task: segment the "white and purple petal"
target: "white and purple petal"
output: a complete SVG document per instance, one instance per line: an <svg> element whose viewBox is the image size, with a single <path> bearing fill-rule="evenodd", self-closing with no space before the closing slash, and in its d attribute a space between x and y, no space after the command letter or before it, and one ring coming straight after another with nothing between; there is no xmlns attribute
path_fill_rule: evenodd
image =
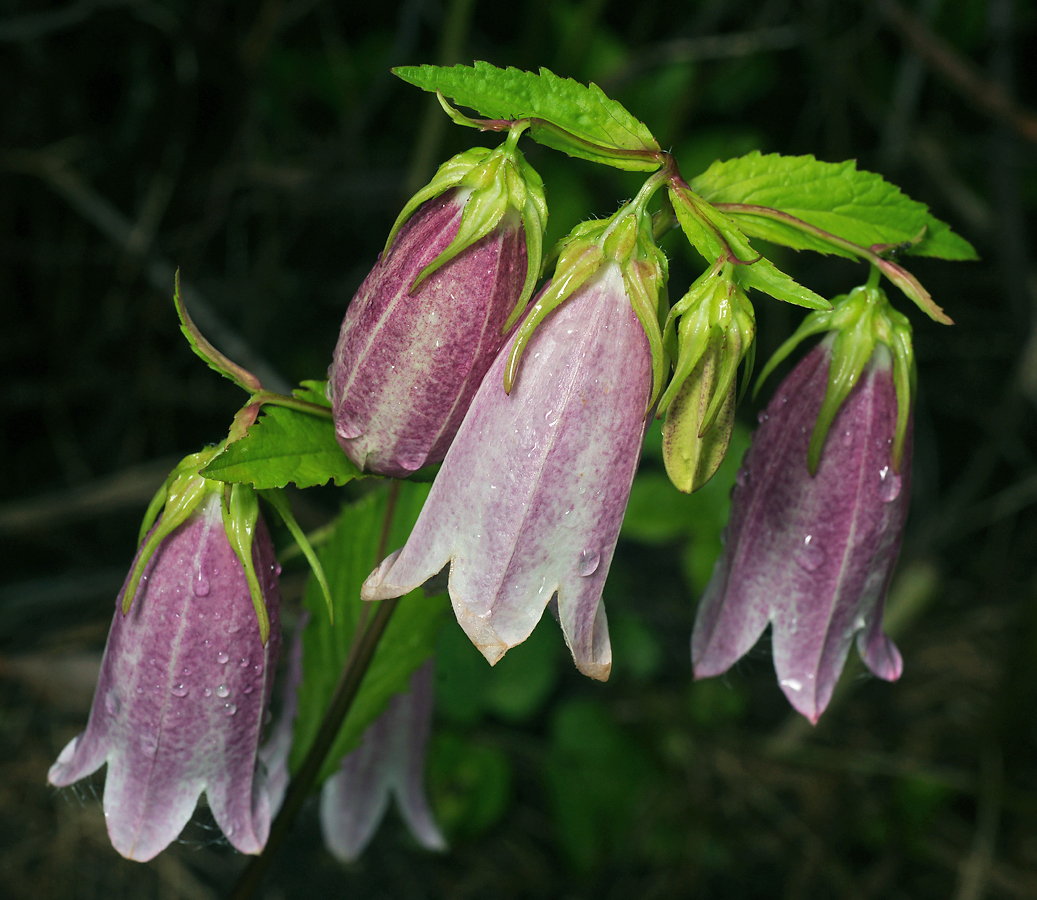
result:
<svg viewBox="0 0 1037 900"><path fill-rule="evenodd" d="M218 495L211 494L189 520L164 539L149 562L129 614L123 616L119 596L87 728L64 749L47 776L54 786L69 785L108 763L103 805L112 845L124 856L143 861L152 858L174 840L192 815L200 792L205 791L216 822L234 847L246 853L259 853L266 840L271 819L263 773L257 772L256 757L280 642L277 568L269 536L261 519L256 528L252 554L271 620L269 643L263 646L244 571L225 534Z"/></svg>
<svg viewBox="0 0 1037 900"><path fill-rule="evenodd" d="M446 844L429 807L424 788L425 755L431 727L433 663L430 659L412 675L408 692L394 696L385 711L366 730L358 747L344 758L338 771L325 782L321 790L320 815L325 845L338 860L350 862L358 858L373 836L386 811L391 794L395 796L400 813L416 840L428 850L444 850Z"/></svg>
<svg viewBox="0 0 1037 900"><path fill-rule="evenodd" d="M411 296L410 291L416 277L446 249L458 232L468 192L451 191L424 204L399 232L386 258L378 260L347 309L329 373L329 390L340 446L358 466L380 474L402 476L443 459L482 378L504 340L503 327L521 295L527 274L525 234L516 216L508 215L497 228L429 276Z"/></svg>
<svg viewBox="0 0 1037 900"><path fill-rule="evenodd" d="M692 640L692 654L696 678L723 673L752 647L770 621L774 660L779 683L793 707L815 723L828 703L855 636L864 661L878 677L895 681L902 669L900 653L881 629L882 607L898 552L908 506L912 437L909 427L900 474L893 470L891 456L897 409L890 354L881 343L831 425L816 474L812 478L807 469L807 447L828 384L829 342L823 342L803 359L783 383L764 413L737 479L724 549L700 604Z"/></svg>
<svg viewBox="0 0 1037 900"><path fill-rule="evenodd" d="M528 637L555 593L560 623L579 670L592 677L606 680L612 663L607 624L601 597L639 458L652 382L650 345L627 296L619 265L607 262L564 304L549 315L531 337L510 396L501 388L511 341L501 351L482 384L435 481L426 504L405 547L384 561L366 582L362 594L367 600L401 596L449 565L449 590L458 622L491 664Z"/></svg>

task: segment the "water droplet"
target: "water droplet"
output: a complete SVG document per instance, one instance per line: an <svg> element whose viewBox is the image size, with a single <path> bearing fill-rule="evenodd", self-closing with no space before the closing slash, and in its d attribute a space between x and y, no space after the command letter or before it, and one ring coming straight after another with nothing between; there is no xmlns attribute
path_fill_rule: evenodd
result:
<svg viewBox="0 0 1037 900"><path fill-rule="evenodd" d="M139 695L143 694L143 687L139 686L138 686L135 692Z"/></svg>
<svg viewBox="0 0 1037 900"><path fill-rule="evenodd" d="M853 627L854 631L863 630L866 626L866 621L863 615L858 615L855 619L853 623Z"/></svg>
<svg viewBox="0 0 1037 900"><path fill-rule="evenodd" d="M225 684L222 684L216 688L216 695L221 698L225 698L228 697L230 692L228 688Z"/></svg>
<svg viewBox="0 0 1037 900"><path fill-rule="evenodd" d="M241 630L241 625L237 622L228 623L226 630L228 634L235 634Z"/></svg>
<svg viewBox="0 0 1037 900"><path fill-rule="evenodd" d="M890 502L898 497L901 489L901 477L893 471L887 466L880 470L879 477L880 475L879 497L884 502Z"/></svg>
<svg viewBox="0 0 1037 900"><path fill-rule="evenodd" d="M203 692L203 693L206 698L211 697L213 693L211 688L205 688Z"/></svg>
<svg viewBox="0 0 1037 900"><path fill-rule="evenodd" d="M149 757L154 757L157 753L158 746L159 742L157 734L151 733L146 733L141 735L140 740L140 746L143 753Z"/></svg>
<svg viewBox="0 0 1037 900"><path fill-rule="evenodd" d="M280 576L282 569L281 565L275 561L272 567L275 576Z"/></svg>
<svg viewBox="0 0 1037 900"><path fill-rule="evenodd" d="M559 414L554 410L548 410L545 416L545 420L548 426L552 427L557 424L559 418Z"/></svg>
<svg viewBox="0 0 1037 900"><path fill-rule="evenodd" d="M228 716L232 716L236 713L237 709L236 705L232 703L226 703L224 706L224 714Z"/></svg>
<svg viewBox="0 0 1037 900"><path fill-rule="evenodd" d="M253 693L254 687L250 684L243 687L243 693L247 695Z"/></svg>
<svg viewBox="0 0 1037 900"><path fill-rule="evenodd" d="M244 669L248 667L250 661L249 657L242 657L239 662L239 667Z"/></svg>
<svg viewBox="0 0 1037 900"><path fill-rule="evenodd" d="M217 654L217 662L222 665L228 663L229 659L229 655L225 652L222 651Z"/></svg>
<svg viewBox="0 0 1037 900"><path fill-rule="evenodd" d="M750 474L747 468L743 467L738 470L736 477L736 482L738 486L744 487L750 482Z"/></svg>
<svg viewBox="0 0 1037 900"><path fill-rule="evenodd" d="M600 553L594 550L583 550L580 554L577 567L580 575L585 577L591 575L597 570L600 560Z"/></svg>
<svg viewBox="0 0 1037 900"><path fill-rule="evenodd" d="M193 587L194 594L199 597L205 597L209 595L210 591L210 583L203 571L199 569L196 574Z"/></svg>
<svg viewBox="0 0 1037 900"><path fill-rule="evenodd" d="M257 663L253 667L254 672L258 673L257 674L262 672L262 664Z"/></svg>
<svg viewBox="0 0 1037 900"><path fill-rule="evenodd" d="M110 690L105 697L104 704L105 708L109 715L113 716L117 715L121 707L120 701L117 694L114 690ZM141 689L137 688L139 692Z"/></svg>
<svg viewBox="0 0 1037 900"><path fill-rule="evenodd" d="M235 826L232 824L227 824L223 829L226 836L232 836L235 831Z"/></svg>
<svg viewBox="0 0 1037 900"><path fill-rule="evenodd" d="M789 630L791 634L796 634L798 631L798 617L791 617L790 623Z"/></svg>
<svg viewBox="0 0 1037 900"><path fill-rule="evenodd" d="M763 424L768 420L769 416L766 411L759 411L757 418L758 423Z"/></svg>
<svg viewBox="0 0 1037 900"><path fill-rule="evenodd" d="M191 671L189 667L186 666L182 668L182 676L186 676L190 675L190 671Z"/></svg>
<svg viewBox="0 0 1037 900"><path fill-rule="evenodd" d="M842 441L843 445L848 447L852 444L854 439L852 431L846 429L842 436Z"/></svg>
<svg viewBox="0 0 1037 900"><path fill-rule="evenodd" d="M189 690L185 683L181 683L171 689L172 694L177 697L184 697L188 695Z"/></svg>
<svg viewBox="0 0 1037 900"><path fill-rule="evenodd" d="M795 692L802 690L803 686L801 682L795 679L783 679L778 683L783 687Z"/></svg>
<svg viewBox="0 0 1037 900"><path fill-rule="evenodd" d="M825 560L825 554L821 547L814 541L813 536L808 534L804 538L802 546L794 553L794 558L799 565L808 572L812 572L818 569L822 565Z"/></svg>

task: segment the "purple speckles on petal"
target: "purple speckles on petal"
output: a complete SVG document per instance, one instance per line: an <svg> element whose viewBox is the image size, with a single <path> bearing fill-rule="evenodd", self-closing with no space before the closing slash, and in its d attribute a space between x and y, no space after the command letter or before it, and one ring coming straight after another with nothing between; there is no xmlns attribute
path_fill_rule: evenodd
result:
<svg viewBox="0 0 1037 900"><path fill-rule="evenodd" d="M221 646L238 658L261 657L275 663L279 650L279 592L271 566L274 551L264 524L257 522L252 554L260 579L272 626L267 646L262 646L245 575L224 533L218 496L210 495L182 526L165 538L148 564L147 574L127 615L122 615L120 593L87 729L64 749L48 775L55 786L69 785L108 763L103 804L112 845L125 856L142 861L152 858L176 838L191 815L203 789L216 820L236 849L253 854L263 848L269 828L269 804L257 778L256 755L271 683L250 669L220 665L209 638L209 618L190 614L195 603L246 624L230 641L221 634ZM200 571L209 587L208 593L198 594ZM213 687L229 699L213 702Z"/></svg>
<svg viewBox="0 0 1037 900"><path fill-rule="evenodd" d="M899 548L910 492L911 434L909 425L900 472L893 471L891 452L897 409L889 351L881 343L831 425L816 474L811 478L806 465L808 443L828 384L830 349L822 342L792 371L765 412L737 479L724 549L701 601L691 644L696 677L720 674L751 648L768 623L773 627L773 653L779 684L793 706L814 723L827 705L854 638L864 662L880 679L895 680L903 670L900 653L881 629L883 603Z"/></svg>
<svg viewBox="0 0 1037 900"><path fill-rule="evenodd" d="M424 204L400 230L386 258L377 262L347 309L329 372L329 393L335 418L337 439L345 452L358 466L380 474L403 476L443 458L482 379L504 340L503 327L521 295L526 276L525 234L518 220L507 217L495 230L434 272L411 294L414 279L445 250L458 232L465 197L450 192Z"/></svg>
<svg viewBox="0 0 1037 900"><path fill-rule="evenodd" d="M491 663L528 636L556 592L559 622L579 670L604 681L612 666L607 624L601 598L640 453L651 382L651 358L647 338L630 305L618 264L607 263L539 326L530 340L510 396L501 385L510 345L506 345L485 378L451 448L407 544L378 567L364 585L363 596L370 600L402 595L449 565L449 590L456 617L473 642Z"/></svg>

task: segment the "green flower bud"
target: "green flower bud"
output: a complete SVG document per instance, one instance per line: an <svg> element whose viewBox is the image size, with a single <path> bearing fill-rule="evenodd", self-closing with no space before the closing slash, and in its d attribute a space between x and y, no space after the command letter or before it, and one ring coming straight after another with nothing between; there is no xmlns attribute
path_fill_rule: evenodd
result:
<svg viewBox="0 0 1037 900"><path fill-rule="evenodd" d="M700 277L670 312L664 331L664 345L677 360L674 374L659 403L658 415L666 414L663 430L664 465L671 480L678 489L689 493L695 491L710 479L724 458L733 427L737 367L745 360L751 371L754 348L755 326L754 310L743 289L734 279L734 266L721 261Z"/></svg>

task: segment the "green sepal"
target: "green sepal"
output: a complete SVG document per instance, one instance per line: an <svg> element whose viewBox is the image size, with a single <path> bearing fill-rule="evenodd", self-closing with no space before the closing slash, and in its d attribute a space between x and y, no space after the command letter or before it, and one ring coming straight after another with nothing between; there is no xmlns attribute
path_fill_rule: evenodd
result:
<svg viewBox="0 0 1037 900"><path fill-rule="evenodd" d="M381 257L382 263L386 260L397 235L403 226L422 204L458 186L466 174L486 161L493 151L483 147L474 147L453 157L441 165L428 185L420 190L407 202L395 221L388 236Z"/></svg>
<svg viewBox="0 0 1037 900"><path fill-rule="evenodd" d="M693 247L711 264L721 259L737 267L734 278L743 289L755 288L779 300L812 309L830 309L830 304L824 298L802 285L780 270L768 259L754 251L748 239L734 221L677 179L673 179L669 191L669 198L682 230Z"/></svg>
<svg viewBox="0 0 1037 900"><path fill-rule="evenodd" d="M328 585L323 568L310 542L298 524L291 510L290 504L284 491L279 489L259 490L258 495L272 506L287 528L307 561L325 599L330 620L334 624L334 608Z"/></svg>
<svg viewBox="0 0 1037 900"><path fill-rule="evenodd" d="M891 457L894 470L899 472L914 391L914 361L909 320L890 304L885 294L878 286L879 268L873 267L868 283L834 299L832 310L810 313L790 338L779 347L761 372L754 393L766 378L803 339L827 331L831 357L826 393L813 430L808 450L808 468L812 476L816 472L828 432L837 412L875 353L877 344L883 345L892 354L894 383L897 399L897 416Z"/></svg>
<svg viewBox="0 0 1037 900"><path fill-rule="evenodd" d="M162 540L187 520L206 494L219 489L200 475L198 471L219 452L218 446L188 456L176 466L152 500L146 511L138 543L143 542L123 595L122 611L124 615L129 612L145 568ZM158 520L159 510L162 514Z"/></svg>
<svg viewBox="0 0 1037 900"><path fill-rule="evenodd" d="M517 148L517 141L529 123L517 122L510 129L507 139L497 149L474 148L456 156L442 165L431 182L408 201L391 230L381 259L385 260L401 227L423 203L451 189L459 190L458 201L464 205L458 231L447 247L417 275L409 290L414 294L425 280L468 248L500 227L518 227L519 220L524 231L527 254L527 271L522 291L504 327L506 332L521 315L533 292L540 275L543 252L542 246L548 215L548 211L542 179Z"/></svg>
<svg viewBox="0 0 1037 900"><path fill-rule="evenodd" d="M824 443L833 420L840 407L857 382L875 349L875 339L866 316L852 326L834 333L831 338L831 358L826 392L809 442L807 464L811 476L816 473Z"/></svg>
<svg viewBox="0 0 1037 900"><path fill-rule="evenodd" d="M176 269L174 284L174 302L182 331L193 351L212 369L232 381L248 393L253 394L262 389L261 382L255 375L232 361L214 347L201 333L188 313L182 295L179 269Z"/></svg>
<svg viewBox="0 0 1037 900"><path fill-rule="evenodd" d="M668 261L662 250L654 243L650 218L639 222L635 253L625 264L621 263L625 287L633 309L648 339L652 360L653 383L646 413L654 406L662 390L668 368L668 356L664 348L661 319L667 306ZM646 220L648 226L646 233L644 226Z"/></svg>
<svg viewBox="0 0 1037 900"><path fill-rule="evenodd" d="M734 426L735 392L733 382L724 393L720 387L718 375L724 359L723 338L714 333L692 370L682 381L679 389L669 403L662 429L664 466L671 482L682 492L691 493L702 487L715 474L726 454ZM711 424L706 424L711 415L710 407L716 405Z"/></svg>
<svg viewBox="0 0 1037 900"><path fill-rule="evenodd" d="M231 546L243 567L260 630L261 643L265 646L269 636L270 625L265 601L255 568L252 553L253 540L259 513L258 498L254 489L247 484L235 483L224 487L222 499L222 518L225 531Z"/></svg>
<svg viewBox="0 0 1037 900"><path fill-rule="evenodd" d="M554 277L549 285L541 294L517 330L504 374L504 390L509 394L515 381L523 352L534 331L547 315L563 303L592 276L605 261L604 252L599 244L573 237L581 226L577 226L566 243L560 254ZM582 223L584 225L601 223Z"/></svg>

